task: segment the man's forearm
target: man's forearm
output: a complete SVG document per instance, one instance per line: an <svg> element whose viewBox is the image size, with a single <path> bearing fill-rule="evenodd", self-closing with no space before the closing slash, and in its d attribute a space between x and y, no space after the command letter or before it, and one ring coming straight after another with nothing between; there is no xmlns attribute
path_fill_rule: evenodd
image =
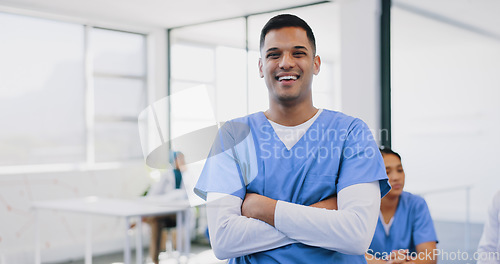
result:
<svg viewBox="0 0 500 264"><path fill-rule="evenodd" d="M376 224L380 203L380 191L378 182L373 182L348 187L341 191L340 196L344 193L343 208L339 206L340 210L326 210L280 201L276 203L272 199L254 194L247 195L248 203L244 202L242 210L244 215L263 220L272 225L289 237L301 243L341 252L347 254L364 254L371 240ZM260 204L264 204L261 210ZM270 220L273 215L274 221Z"/></svg>
<svg viewBox="0 0 500 264"><path fill-rule="evenodd" d="M220 259L232 258L272 249L298 242L289 238L271 226L259 220L241 216L241 206L242 200L238 197L230 195L224 195L224 197L217 199L211 199L215 194L209 193L209 202L207 205L207 214L210 237L210 241L215 254Z"/></svg>
<svg viewBox="0 0 500 264"><path fill-rule="evenodd" d="M274 227L274 217L277 200L272 199L265 196L253 193L248 193L245 197L241 208L241 212L243 216L245 216L263 221L270 225Z"/></svg>
<svg viewBox="0 0 500 264"><path fill-rule="evenodd" d="M274 217L277 200L272 199L258 194L252 193L248 193L245 198L242 205L242 215L250 218L254 218L265 222L274 227ZM337 196L332 196L324 200L317 202L309 207L321 208L331 210L337 210Z"/></svg>
<svg viewBox="0 0 500 264"><path fill-rule="evenodd" d="M337 196L335 195L336 196L331 196L324 200L318 202L314 204L310 205L310 207L321 208L331 210L338 210L337 200Z"/></svg>

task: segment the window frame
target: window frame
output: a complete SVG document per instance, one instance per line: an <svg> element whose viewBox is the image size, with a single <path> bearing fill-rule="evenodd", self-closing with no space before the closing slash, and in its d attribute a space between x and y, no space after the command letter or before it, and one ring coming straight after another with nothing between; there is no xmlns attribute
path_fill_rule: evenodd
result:
<svg viewBox="0 0 500 264"><path fill-rule="evenodd" d="M107 77L129 79L139 79L144 81L144 107L151 103L152 97L155 93L154 81L158 82L157 78L154 73L157 69L159 64L151 62L154 52L159 50L155 45L158 40L158 32L164 33L157 28L152 28L136 26L115 24L104 21L97 21L91 24L87 20L79 18L58 15L36 11L0 6L0 12L13 15L49 20L53 22L69 23L81 25L84 29L84 39L83 62L84 95L83 102L85 115L82 120L85 124L84 132L85 138L84 144L85 152L85 159L75 162L65 162L57 163L12 165L0 166L0 175L6 175L32 173L59 172L72 171L85 171L117 169L135 164L137 165L145 163L143 157L131 159L123 159L114 161L96 162L95 157L95 126L96 118L94 109L95 103L93 87L94 83L94 77ZM145 68L143 76L108 74L101 73L93 71L93 63L92 52L89 41L89 37L91 29L101 29L121 32L142 35L144 38L144 46L143 55ZM132 122L131 118L123 117L106 120L105 122ZM137 118L133 121L137 122Z"/></svg>
<svg viewBox="0 0 500 264"><path fill-rule="evenodd" d="M110 163L108 162L96 162L96 125L98 122L103 124L116 123L122 123L135 122L138 127L137 116L133 119L125 116L119 117L100 116L95 113L95 100L96 96L95 89L95 78L107 78L120 79L124 80L129 79L138 80L143 82L144 92L144 108L146 108L148 104L147 100L148 96L148 70L147 65L148 61L147 54L147 35L145 34L127 31L94 26L90 25L84 25L85 29L85 35L84 39L85 43L85 57L84 61L85 67L85 107L86 147L86 163L91 165L99 163ZM97 71L94 69L93 40L91 36L93 29L104 30L141 35L144 39L144 49L142 53L144 61L144 75L120 74L116 74ZM126 159L114 161L119 163L137 160L142 160L142 158L138 158L136 159Z"/></svg>

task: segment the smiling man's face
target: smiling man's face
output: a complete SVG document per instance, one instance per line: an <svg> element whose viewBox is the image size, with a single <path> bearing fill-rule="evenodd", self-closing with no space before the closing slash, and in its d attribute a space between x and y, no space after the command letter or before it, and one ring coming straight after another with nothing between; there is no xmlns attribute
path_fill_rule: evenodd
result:
<svg viewBox="0 0 500 264"><path fill-rule="evenodd" d="M265 37L264 45L261 50L261 58L259 61L259 70L261 78L264 78L269 91L270 101L285 103L300 102L311 97L311 90L313 75L319 74L320 66L320 58L314 55L314 51L308 38L305 30L299 27L283 27L285 28L276 29L269 31Z"/></svg>

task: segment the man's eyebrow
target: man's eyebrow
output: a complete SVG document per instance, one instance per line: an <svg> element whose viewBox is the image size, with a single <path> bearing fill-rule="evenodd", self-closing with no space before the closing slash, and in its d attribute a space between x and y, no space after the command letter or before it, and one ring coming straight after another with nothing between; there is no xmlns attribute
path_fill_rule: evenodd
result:
<svg viewBox="0 0 500 264"><path fill-rule="evenodd" d="M307 51L308 50L307 47L303 46L294 46L294 49L303 49ZM279 49L276 47L272 47L274 48L269 48L266 52L266 53L277 50Z"/></svg>
<svg viewBox="0 0 500 264"><path fill-rule="evenodd" d="M273 48L269 48L266 52L267 53L273 51L278 50L278 48L274 47Z"/></svg>

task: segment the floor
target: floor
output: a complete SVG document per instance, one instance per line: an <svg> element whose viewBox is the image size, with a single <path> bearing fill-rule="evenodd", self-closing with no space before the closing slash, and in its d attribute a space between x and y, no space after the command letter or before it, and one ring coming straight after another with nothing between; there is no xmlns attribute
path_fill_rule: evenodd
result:
<svg viewBox="0 0 500 264"><path fill-rule="evenodd" d="M189 258L183 256L179 256L178 252L172 252L168 255L167 252L162 252L160 255L160 264L219 264L226 263L226 261L222 261L217 259L213 253L210 247L207 243L192 243L191 248L191 254ZM92 260L92 264L123 264L123 252L117 252L109 254L100 256L93 256ZM49 264L86 264L82 258L81 260L75 260L75 261L51 263ZM152 264L151 260L148 257L148 249L146 248L143 252L144 260L143 264ZM137 263L136 262L135 253L133 250L131 258L133 264Z"/></svg>
<svg viewBox="0 0 500 264"><path fill-rule="evenodd" d="M440 251L440 255L438 259L438 264L468 264L477 263L474 259L474 254L481 236L483 224L471 224L468 228L470 229L468 236L465 231L466 229L464 223L440 221L435 221L435 226L439 241L438 248ZM185 257L178 257L175 253L167 254L165 252L160 255L160 264L221 264L227 262L216 259L207 242L193 242L191 248L191 255L189 259ZM117 252L111 254L93 257L93 264L121 264L123 261L123 252ZM84 259L70 262L50 263L51 264L84 264ZM142 255L146 258L148 254L147 248ZM133 263L135 263L135 253L132 256ZM149 264L152 262L145 260L143 264Z"/></svg>
<svg viewBox="0 0 500 264"><path fill-rule="evenodd" d="M465 231L466 227L464 223L443 221L435 221L435 226L439 242L437 246L440 253L438 260L438 264L475 264L474 253L477 249L478 244L483 230L483 224L471 223L469 226L469 230L468 239Z"/></svg>

